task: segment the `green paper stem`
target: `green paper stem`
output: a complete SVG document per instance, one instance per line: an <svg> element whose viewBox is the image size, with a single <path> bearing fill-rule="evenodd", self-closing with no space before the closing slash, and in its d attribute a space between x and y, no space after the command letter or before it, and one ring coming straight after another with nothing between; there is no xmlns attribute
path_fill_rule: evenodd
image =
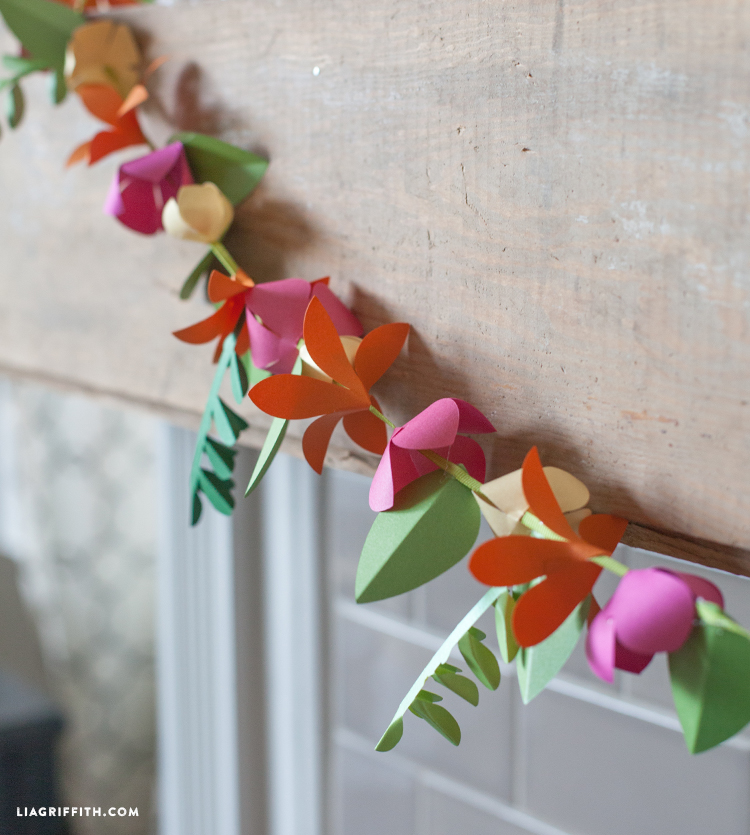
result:
<svg viewBox="0 0 750 835"><path fill-rule="evenodd" d="M370 412L372 413L392 429L396 428L395 424L394 424L374 406L372 404L369 408Z"/></svg>
<svg viewBox="0 0 750 835"><path fill-rule="evenodd" d="M595 563L619 577L624 577L629 570L626 566L609 556L599 556L591 559L590 561Z"/></svg>
<svg viewBox="0 0 750 835"><path fill-rule="evenodd" d="M489 589L456 626L432 658L412 686L402 701L388 728L401 721L404 715L421 692L425 683L438 669L441 665L446 663L453 648L481 616L486 611L493 605L495 601L505 589L493 587ZM387 730L375 750L390 750L385 745L392 741L393 734L389 735Z"/></svg>
<svg viewBox="0 0 750 835"><path fill-rule="evenodd" d="M211 250L219 262L229 271L231 275L235 275L240 271L240 267L221 241L217 241L211 244Z"/></svg>

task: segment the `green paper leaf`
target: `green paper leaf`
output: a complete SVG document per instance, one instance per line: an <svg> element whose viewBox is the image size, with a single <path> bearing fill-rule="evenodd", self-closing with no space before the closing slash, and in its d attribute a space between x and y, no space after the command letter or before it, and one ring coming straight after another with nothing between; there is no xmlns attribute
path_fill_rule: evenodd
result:
<svg viewBox="0 0 750 835"><path fill-rule="evenodd" d="M6 106L6 113L9 125L13 129L17 128L23 118L25 107L25 102L23 92L18 84L14 84L9 91Z"/></svg>
<svg viewBox="0 0 750 835"><path fill-rule="evenodd" d="M424 689L421 689L415 698L416 700L425 701L432 703L443 701L443 698L437 694L431 692Z"/></svg>
<svg viewBox="0 0 750 835"><path fill-rule="evenodd" d="M8 55L2 55L2 64L13 73L14 79L17 80L36 71L40 71L46 69L44 62L38 61L20 56Z"/></svg>
<svg viewBox="0 0 750 835"><path fill-rule="evenodd" d="M280 448L290 421L279 418L274 418L265 440L246 490L245 495L249 495L258 485L262 480Z"/></svg>
<svg viewBox="0 0 750 835"><path fill-rule="evenodd" d="M367 537L358 565L355 587L356 602L363 603L391 597L411 590L435 578L454 565L466 555L476 540L481 520L481 512L470 490L440 470L418 478L398 493L393 510L379 513Z"/></svg>
<svg viewBox="0 0 750 835"><path fill-rule="evenodd" d="M234 502L231 492L234 482L230 480L223 480L219 478L212 472L205 470L201 470L200 481L200 488L215 508L220 512L226 515L230 515L234 506Z"/></svg>
<svg viewBox="0 0 750 835"><path fill-rule="evenodd" d="M217 402L214 407L212 414L217 433L220 437L221 441L228 445L234 444L242 431L248 427L248 423L224 403L220 398L216 397Z"/></svg>
<svg viewBox="0 0 750 835"><path fill-rule="evenodd" d="M197 182L214 182L234 205L241 203L260 182L268 166L268 161L256 155L214 138L199 133L189 132L180 132L171 137L170 142L179 141L184 145L190 168Z"/></svg>
<svg viewBox="0 0 750 835"><path fill-rule="evenodd" d="M501 656L505 664L513 661L517 654L519 649L518 645L513 634L511 621L513 610L515 606L515 601L512 595L506 591L501 594L495 604L495 619L498 644Z"/></svg>
<svg viewBox="0 0 750 835"><path fill-rule="evenodd" d="M202 511L202 503L199 495L199 491L196 489L193 495L191 513L191 524L194 525L199 521Z"/></svg>
<svg viewBox="0 0 750 835"><path fill-rule="evenodd" d="M252 362L251 351L247 351L241 358L245 366L250 388L259 382L272 376L272 372L264 369L257 368ZM291 373L298 373L300 372L293 369Z"/></svg>
<svg viewBox="0 0 750 835"><path fill-rule="evenodd" d="M447 709L431 702L417 699L409 708L412 713L423 719L455 746L459 745L461 738L461 732L457 722Z"/></svg>
<svg viewBox="0 0 750 835"><path fill-rule="evenodd" d="M53 104L58 105L66 98L68 90L64 74L61 72L57 71L50 74L50 97Z"/></svg>
<svg viewBox="0 0 750 835"><path fill-rule="evenodd" d="M182 286L179 295L180 299L184 300L189 299L201 277L208 272L214 261L214 255L210 248L186 279Z"/></svg>
<svg viewBox="0 0 750 835"><path fill-rule="evenodd" d="M235 461L236 451L207 436L204 450L217 476L221 479L226 479L230 477L233 471Z"/></svg>
<svg viewBox="0 0 750 835"><path fill-rule="evenodd" d="M40 62L46 67L63 72L67 45L74 30L86 22L82 15L65 6L49 0L0 0L0 11L9 27L35 61Z"/></svg>
<svg viewBox="0 0 750 835"><path fill-rule="evenodd" d="M686 643L677 651L669 654L669 666L674 702L688 749L692 753L699 753L712 748L741 730L750 720L750 641L745 635L716 626L700 623L694 627Z"/></svg>
<svg viewBox="0 0 750 835"><path fill-rule="evenodd" d="M468 678L458 674L458 670L450 665L441 665L433 675L433 679L476 707L479 701L479 693L476 684Z"/></svg>
<svg viewBox="0 0 750 835"><path fill-rule="evenodd" d="M501 676L497 660L494 655L482 642L486 635L472 626L458 642L459 649L471 671L482 684L489 689L494 690L499 686Z"/></svg>
<svg viewBox="0 0 750 835"><path fill-rule="evenodd" d="M386 752L393 749L401 739L403 735L403 719L398 716L389 726L379 741L375 749L377 752Z"/></svg>
<svg viewBox="0 0 750 835"><path fill-rule="evenodd" d="M586 621L592 597L588 596L568 617L555 632L542 642L532 647L521 648L517 656L517 670L519 686L523 702L527 704L538 695L562 668L574 650Z"/></svg>
<svg viewBox="0 0 750 835"><path fill-rule="evenodd" d="M232 392L236 403L240 404L243 402L248 390L248 380L245 367L241 360L238 358L236 353L233 353L230 363L230 377Z"/></svg>

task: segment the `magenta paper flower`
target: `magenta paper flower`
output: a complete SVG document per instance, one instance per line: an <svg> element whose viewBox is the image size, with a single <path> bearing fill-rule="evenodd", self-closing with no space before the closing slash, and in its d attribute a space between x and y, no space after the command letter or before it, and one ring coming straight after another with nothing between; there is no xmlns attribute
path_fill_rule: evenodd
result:
<svg viewBox="0 0 750 835"><path fill-rule="evenodd" d="M657 651L674 652L682 646L691 632L695 616L695 601L699 596L723 607L723 598L718 588L708 581L695 575L673 572L658 568L649 568L642 570L630 570L621 580L611 599L591 622L586 643L586 654L592 671L602 679L611 683L615 668L639 674L648 664Z"/></svg>
<svg viewBox="0 0 750 835"><path fill-rule="evenodd" d="M393 508L395 494L408 484L424 474L436 470L437 466L418 451L423 449L431 450L453 462L464 465L471 476L484 483L485 473L485 458L480 446L463 434L479 434L495 432L494 427L480 411L465 401L453 398L443 398L432 404L403 426L395 430L382 457L372 482L369 497L370 507L377 512Z"/></svg>
<svg viewBox="0 0 750 835"><path fill-rule="evenodd" d="M144 234L153 234L162 229L162 210L167 201L176 196L181 186L194 184L182 143L176 142L122 165L113 179L104 207L105 213L115 216L126 226Z"/></svg>
<svg viewBox="0 0 750 835"><path fill-rule="evenodd" d="M268 370L275 374L291 372L298 353L298 344L303 334L304 317L309 303L314 295L320 300L340 335L362 336L363 328L359 321L327 286L328 279L322 279L311 283L299 278L291 278L257 285L246 291L247 322L250 339L252 361L256 367Z"/></svg>

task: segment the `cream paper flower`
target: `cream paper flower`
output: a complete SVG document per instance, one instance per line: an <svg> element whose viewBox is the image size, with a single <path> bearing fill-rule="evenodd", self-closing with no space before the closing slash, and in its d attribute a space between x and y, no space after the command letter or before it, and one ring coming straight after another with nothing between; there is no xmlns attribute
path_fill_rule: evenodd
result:
<svg viewBox="0 0 750 835"><path fill-rule="evenodd" d="M128 26L107 20L98 20L83 25L76 29L68 45L65 61L65 75L69 89L73 90L83 85L101 84L113 87L124 100L130 91L140 80L141 54L131 30Z"/></svg>
<svg viewBox="0 0 750 835"><path fill-rule="evenodd" d="M234 211L232 205L215 183L207 182L199 185L188 185L180 187L176 198L170 198L165 205L162 214L162 221L165 231L177 238L212 244L221 239L233 221Z"/></svg>

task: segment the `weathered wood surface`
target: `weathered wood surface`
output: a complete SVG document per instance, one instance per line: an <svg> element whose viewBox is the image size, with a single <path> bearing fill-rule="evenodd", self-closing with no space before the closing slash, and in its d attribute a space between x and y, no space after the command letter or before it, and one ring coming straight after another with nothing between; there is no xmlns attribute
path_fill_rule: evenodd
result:
<svg viewBox="0 0 750 835"><path fill-rule="evenodd" d="M517 467L530 444L538 443L544 459L582 476L592 489L595 508L622 514L642 526L628 534L637 543L750 574L750 520L750 327L750 239L747 232L750 185L750 3L704 0L463 2L226 0L139 9L118 15L137 26L151 56L168 52L173 60L155 76L146 121L158 140L167 137L170 124L209 132L270 155L272 162L264 185L243 207L230 242L256 279L332 274L334 286L368 326L401 319L414 325L408 351L377 391L390 417L401 422L441 395L466 398L485 411L500 431L488 448L492 475ZM0 365L7 370L125 399L192 420L202 407L210 381L209 350L179 344L168 333L205 315L205 301L178 302L178 285L202 251L191 244L134 235L99 213L114 163L63 172L66 153L94 129L74 99L53 113L35 85L25 125L0 146L2 274ZM348 466L367 458L349 454L342 435L336 461ZM729 546L723 549L685 542L694 538Z"/></svg>

